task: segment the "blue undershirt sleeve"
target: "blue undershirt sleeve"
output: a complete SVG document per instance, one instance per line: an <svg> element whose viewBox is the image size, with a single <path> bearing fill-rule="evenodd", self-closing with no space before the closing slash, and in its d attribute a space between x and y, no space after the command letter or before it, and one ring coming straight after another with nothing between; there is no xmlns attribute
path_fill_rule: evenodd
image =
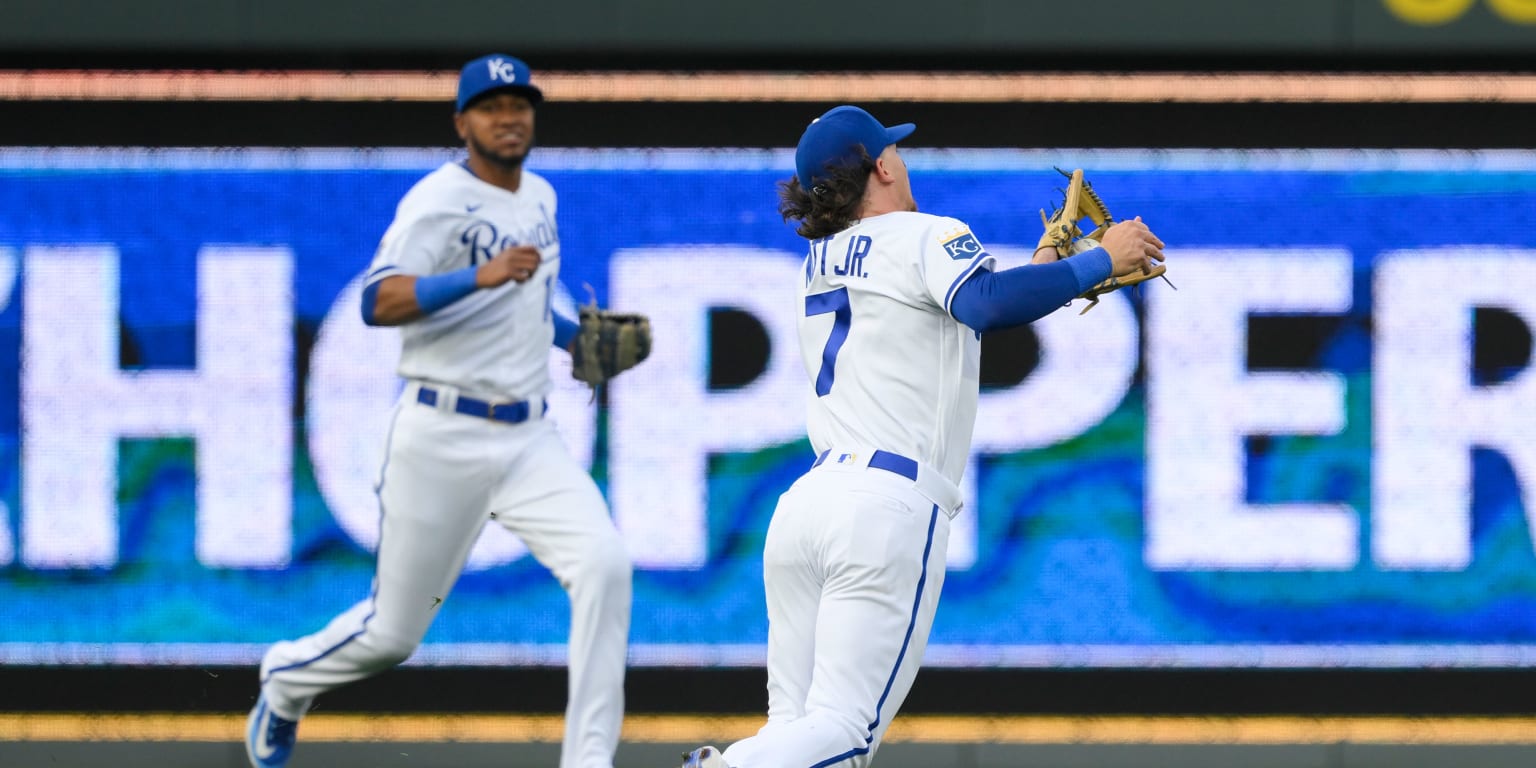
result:
<svg viewBox="0 0 1536 768"><path fill-rule="evenodd" d="M1110 277L1113 271L1113 262L1106 249L1098 247L1063 260L1071 266L1078 286L1075 296Z"/></svg>
<svg viewBox="0 0 1536 768"><path fill-rule="evenodd" d="M379 280L365 286L361 298L360 311L365 325L373 326L378 325L375 321L375 311L378 289L383 280Z"/></svg>
<svg viewBox="0 0 1536 768"><path fill-rule="evenodd" d="M476 268L468 268L443 274L417 278L414 287L417 305L425 316L460 299L476 290L475 279ZM363 322L371 327L379 325L375 318L378 290L387 277L366 285L361 295L360 310Z"/></svg>
<svg viewBox="0 0 1536 768"><path fill-rule="evenodd" d="M463 298L476 290L476 267L470 267L451 272L417 278L414 287L416 301L421 312L425 315L429 315Z"/></svg>
<svg viewBox="0 0 1536 768"><path fill-rule="evenodd" d="M579 331L579 323L556 312L552 312L552 318L555 330L553 346L562 349L567 349Z"/></svg>
<svg viewBox="0 0 1536 768"><path fill-rule="evenodd" d="M953 316L972 329L983 332L1030 323L1059 308L1084 291L1110 276L1113 265L1106 250L1096 248L1063 260L1044 264L1025 265L997 272L980 271L957 289L950 306Z"/></svg>

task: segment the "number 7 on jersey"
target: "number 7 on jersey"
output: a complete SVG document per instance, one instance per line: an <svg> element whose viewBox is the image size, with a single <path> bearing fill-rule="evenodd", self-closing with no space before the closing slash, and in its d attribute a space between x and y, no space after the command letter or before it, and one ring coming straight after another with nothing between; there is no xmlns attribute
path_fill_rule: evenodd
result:
<svg viewBox="0 0 1536 768"><path fill-rule="evenodd" d="M851 321L851 307L847 288L843 287L835 290L816 294L810 294L805 297L805 316L809 317L827 313L834 313L834 322L822 355L822 363L815 384L817 396L825 396L830 393L833 383L836 360L841 348L846 341Z"/></svg>

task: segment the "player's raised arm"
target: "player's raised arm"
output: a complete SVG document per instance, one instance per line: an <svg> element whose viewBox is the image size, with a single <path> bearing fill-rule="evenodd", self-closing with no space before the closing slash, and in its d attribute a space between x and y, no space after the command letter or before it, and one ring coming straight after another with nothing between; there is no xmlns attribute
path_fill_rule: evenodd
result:
<svg viewBox="0 0 1536 768"><path fill-rule="evenodd" d="M1061 307L1085 290L1110 276L1113 262L1109 253L1102 248L1050 263L1025 265L1000 271L979 271L956 290L951 306L953 316L974 330L984 332L1030 323Z"/></svg>
<svg viewBox="0 0 1536 768"><path fill-rule="evenodd" d="M391 275L367 286L363 293L361 309L364 323L374 326L396 326L419 319L452 304L479 289L496 287L509 282L521 283L529 279L542 259L533 246L511 246L480 266L429 276Z"/></svg>
<svg viewBox="0 0 1536 768"><path fill-rule="evenodd" d="M1098 247L1085 250L1069 258L1053 260L1054 250L1048 247L1038 249L1031 264L996 272L980 270L957 289L951 304L952 315L973 329L984 332L1030 323L1052 312L1106 279L1149 270L1155 262L1163 260L1163 243L1138 216L1133 220L1119 222L1109 227Z"/></svg>

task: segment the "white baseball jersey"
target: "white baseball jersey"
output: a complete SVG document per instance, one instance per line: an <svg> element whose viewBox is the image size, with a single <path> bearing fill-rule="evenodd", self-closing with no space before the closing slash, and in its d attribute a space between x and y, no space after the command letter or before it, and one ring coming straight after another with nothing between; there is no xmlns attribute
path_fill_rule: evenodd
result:
<svg viewBox="0 0 1536 768"><path fill-rule="evenodd" d="M556 195L548 181L525 169L519 190L515 193L481 180L460 163L450 162L420 180L402 199L376 253L367 280L370 284L396 274L428 276L481 265L510 245L532 245L539 249L542 261L534 276L522 283L511 282L493 289L481 289L423 319L401 326L402 350L398 371L404 377L454 385L466 391L505 400L538 400L549 392L548 355L554 333L551 312L552 289L558 277L560 245L555 223Z"/></svg>
<svg viewBox="0 0 1536 768"><path fill-rule="evenodd" d="M804 267L802 312L798 322L802 356L810 382L808 433L816 452L839 446L866 446L900 454L937 469L953 483L958 483L968 458L978 399L980 342L978 334L949 314L955 289L979 269L991 269L995 263L966 224L956 219L912 212L895 212L865 219L832 236L812 241Z"/></svg>

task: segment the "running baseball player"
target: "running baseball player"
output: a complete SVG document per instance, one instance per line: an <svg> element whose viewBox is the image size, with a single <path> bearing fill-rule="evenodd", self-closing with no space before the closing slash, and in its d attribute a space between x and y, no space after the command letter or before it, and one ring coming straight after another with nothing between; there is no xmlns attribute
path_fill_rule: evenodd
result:
<svg viewBox="0 0 1536 768"><path fill-rule="evenodd" d="M546 180L522 167L534 143L535 113L543 98L523 61L504 55L488 55L465 64L459 79L455 125L468 150L467 159L446 164L421 179L401 200L370 267L362 303L363 320L371 326L400 326L402 349L398 370L407 383L392 415L377 486L382 525L373 584L368 596L313 635L272 645L260 665L260 695L249 717L246 744L252 767L276 768L290 761L300 721L318 694L391 668L413 654L446 599L484 525L492 519L521 537L538 561L551 570L570 597L569 694L560 768L611 768L620 731L631 597L631 564L597 486L564 446L547 414L549 345L567 348L580 332L577 323L552 312L551 297L561 263L554 190Z"/></svg>
<svg viewBox="0 0 1536 768"><path fill-rule="evenodd" d="M912 684L925 648L944 578L949 523L962 506L958 483L967 460L978 402L980 333L1036 321L1110 275L1126 275L1162 260L1162 243L1139 219L1114 225L1093 251L996 272L995 261L964 221L918 212L897 143L915 131L910 123L887 128L862 109L841 105L811 123L797 144L794 177L780 185L781 212L810 243L799 282L798 320L801 354L808 377L808 431L816 456L810 469L779 499L765 541L764 574L768 615L768 720L760 731L723 751L704 746L684 756L684 768L867 767Z"/></svg>

